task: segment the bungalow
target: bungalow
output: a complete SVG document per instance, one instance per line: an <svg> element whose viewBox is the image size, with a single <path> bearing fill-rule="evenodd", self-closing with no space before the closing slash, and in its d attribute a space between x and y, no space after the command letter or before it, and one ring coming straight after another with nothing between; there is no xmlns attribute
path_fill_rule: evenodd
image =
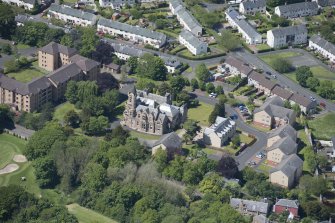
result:
<svg viewBox="0 0 335 223"><path fill-rule="evenodd" d="M237 210L238 211L242 214L249 215L257 215L261 214L265 216L267 215L269 208L269 204L265 202L249 200L247 200L236 198L231 198L230 201L230 206Z"/></svg>
<svg viewBox="0 0 335 223"><path fill-rule="evenodd" d="M335 63L335 48L334 44L331 43L326 40L319 35L313 35L309 40L309 48L319 53L329 60L333 63Z"/></svg>
<svg viewBox="0 0 335 223"><path fill-rule="evenodd" d="M171 132L171 133L163 135L154 145L152 148L152 155L155 155L159 149L165 150L170 158L172 158L174 154L180 152L180 151L182 147L182 141L180 137L174 132Z"/></svg>
<svg viewBox="0 0 335 223"><path fill-rule="evenodd" d="M159 48L163 46L166 42L167 38L164 34L147 29L122 23L116 21L110 20L104 18L100 18L97 25L97 31L100 32L109 34L115 36L120 36L125 39L129 39L131 41L136 42L140 42L144 44L148 44L156 48Z"/></svg>
<svg viewBox="0 0 335 223"><path fill-rule="evenodd" d="M235 134L236 130L236 124L233 120L229 119L218 116L217 117L214 124L209 127L205 128L204 132L203 133L203 140L205 144L210 145L214 147L221 148L225 142Z"/></svg>
<svg viewBox="0 0 335 223"><path fill-rule="evenodd" d="M273 144L279 140L288 136L289 137L295 142L296 142L297 138L297 134L296 130L290 125L288 124L279 127L273 130L268 133L267 146L267 147L271 147Z"/></svg>
<svg viewBox="0 0 335 223"><path fill-rule="evenodd" d="M239 12L242 14L250 14L254 15L259 12L260 13L265 13L266 11L266 1L264 0L246 0L248 1L241 2L239 5Z"/></svg>
<svg viewBox="0 0 335 223"><path fill-rule="evenodd" d="M298 200L280 199L275 203L275 204L273 207L273 212L277 214L280 214L286 211L288 211L290 214L291 215L295 217L299 217L298 216L299 203Z"/></svg>
<svg viewBox="0 0 335 223"><path fill-rule="evenodd" d="M271 30L267 31L267 43L270 47L274 48L278 48L292 45L296 45L303 44L307 42L307 29L305 25L294 25L296 26L291 26L285 27L275 28Z"/></svg>
<svg viewBox="0 0 335 223"><path fill-rule="evenodd" d="M55 18L64 21L73 25L86 26L92 26L96 24L97 16L91 13L85 12L80 10L74 9L68 6L64 5L58 5L53 3L49 8L48 15L49 19L50 17Z"/></svg>
<svg viewBox="0 0 335 223"><path fill-rule="evenodd" d="M247 77L253 70L249 65L242 61L234 57L229 56L224 62L225 71L226 71L233 75L239 75L243 78Z"/></svg>
<svg viewBox="0 0 335 223"><path fill-rule="evenodd" d="M190 52L194 55L198 55L203 53L207 53L208 45L208 44L200 40L190 32L189 31L184 29L180 34L179 37L179 42L183 45L187 47Z"/></svg>
<svg viewBox="0 0 335 223"><path fill-rule="evenodd" d="M271 95L271 92L277 84L268 79L261 74L256 72L257 71L253 71L249 74L248 79L248 85L253 86L260 92L264 92L265 95Z"/></svg>
<svg viewBox="0 0 335 223"><path fill-rule="evenodd" d="M293 110L285 108L284 107L284 103L280 98L276 96L271 96L273 97L268 98L262 106L256 109L255 108L254 115L254 121L253 119L254 124L262 126L268 128L274 128L282 126L282 125L291 124L291 125L295 123L296 114Z"/></svg>
<svg viewBox="0 0 335 223"><path fill-rule="evenodd" d="M290 4L286 5L283 5L275 7L275 14L279 16L279 17L290 18L302 17L309 16L317 15L318 13L318 4L315 2L301 2L299 3Z"/></svg>
<svg viewBox="0 0 335 223"><path fill-rule="evenodd" d="M287 156L292 154L296 154L297 150L297 144L291 137L287 136L285 136L285 137L278 140L276 142L266 149L267 151L267 160L274 163L279 163L283 161Z"/></svg>
<svg viewBox="0 0 335 223"><path fill-rule="evenodd" d="M288 156L282 161L282 162L272 169L270 171L270 182L277 185L287 188L291 188L299 179L302 173L302 170L303 162L296 154L292 154Z"/></svg>
<svg viewBox="0 0 335 223"><path fill-rule="evenodd" d="M229 7L225 12L226 18L228 22L233 28L237 28L239 33L242 34L242 38L244 38L247 44L258 44L262 43L262 36L255 29L255 28L250 25L245 19L245 17L240 15L236 10L231 7Z"/></svg>

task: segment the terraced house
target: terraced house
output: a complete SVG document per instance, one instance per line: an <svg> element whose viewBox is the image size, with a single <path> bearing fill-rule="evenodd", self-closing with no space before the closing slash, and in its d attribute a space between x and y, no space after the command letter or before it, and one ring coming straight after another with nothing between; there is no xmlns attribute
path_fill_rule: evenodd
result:
<svg viewBox="0 0 335 223"><path fill-rule="evenodd" d="M186 46L189 51L194 55L198 55L203 53L207 53L208 45L207 43L200 40L190 32L188 30L184 30L180 33L179 37L179 41L182 45Z"/></svg>
<svg viewBox="0 0 335 223"><path fill-rule="evenodd" d="M285 5L283 5L275 7L275 14L276 14L281 17L288 18L293 18L309 16L317 15L318 13L318 4L315 2L302 2L298 3Z"/></svg>
<svg viewBox="0 0 335 223"><path fill-rule="evenodd" d="M64 5L51 4L49 8L48 15L49 18L55 18L63 21L67 23L72 25L85 26L91 26L95 25L97 20L97 16L91 13L85 12L80 10L74 9L68 6Z"/></svg>
<svg viewBox="0 0 335 223"><path fill-rule="evenodd" d="M67 84L71 80L77 81L86 80L96 80L99 72L100 72L99 63L90 59L77 55L75 50L53 42L52 42L39 50L39 66L52 72L45 76L33 80L27 83L22 83L3 74L0 74L0 103L7 104L15 111L19 111L32 112L37 110L44 104L48 102L57 102L63 99Z"/></svg>
<svg viewBox="0 0 335 223"><path fill-rule="evenodd" d="M34 8L35 0L3 0L3 2L13 5L15 5L19 7L22 7L27 10L32 10Z"/></svg>
<svg viewBox="0 0 335 223"><path fill-rule="evenodd" d="M309 40L309 48L320 54L331 61L333 63L335 63L335 48L334 44L331 43L326 40L319 35L313 35Z"/></svg>
<svg viewBox="0 0 335 223"><path fill-rule="evenodd" d="M270 47L274 48L278 48L292 45L296 45L303 44L307 42L307 29L305 25L294 25L296 26L292 26L277 28L267 31L267 43Z"/></svg>
<svg viewBox="0 0 335 223"><path fill-rule="evenodd" d="M150 45L156 48L159 48L163 46L166 42L167 38L164 34L147 29L118 22L111 20L106 19L104 18L100 18L97 24L97 31L102 33L106 33L113 36L121 37L124 39L130 40L131 41Z"/></svg>
<svg viewBox="0 0 335 223"><path fill-rule="evenodd" d="M239 12L242 14L250 14L254 15L259 12L260 13L265 13L266 11L266 1L264 0L247 0L249 1L245 1L241 3L240 2L239 8Z"/></svg>

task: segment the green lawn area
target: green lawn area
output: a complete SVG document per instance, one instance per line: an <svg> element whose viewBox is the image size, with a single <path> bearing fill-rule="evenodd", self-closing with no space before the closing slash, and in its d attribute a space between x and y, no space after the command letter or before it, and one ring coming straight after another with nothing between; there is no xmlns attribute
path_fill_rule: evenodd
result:
<svg viewBox="0 0 335 223"><path fill-rule="evenodd" d="M77 109L76 109L74 105L68 102L64 102L66 103L63 103L59 105L55 108L54 116L53 119L56 120L63 121L64 116L67 112L71 110L75 110L77 112L81 111Z"/></svg>
<svg viewBox="0 0 335 223"><path fill-rule="evenodd" d="M171 30L169 29L159 29L156 31L166 34L168 36L176 38L178 38L178 34L177 34Z"/></svg>
<svg viewBox="0 0 335 223"><path fill-rule="evenodd" d="M117 223L117 222L94 211L81 206L79 204L75 203L71 204L66 206L71 214L75 215L79 221L79 223Z"/></svg>
<svg viewBox="0 0 335 223"><path fill-rule="evenodd" d="M186 71L186 72L190 73L194 70L193 69L191 66L187 68Z"/></svg>
<svg viewBox="0 0 335 223"><path fill-rule="evenodd" d="M26 142L8 134L0 134L0 168L2 168L11 162L14 156L14 155L23 153L24 147Z"/></svg>
<svg viewBox="0 0 335 223"><path fill-rule="evenodd" d="M301 156L304 157L305 153L307 147L311 145L310 144L308 140L307 136L304 129L302 129L298 131L298 138L306 145L302 148L299 149L301 150L297 153ZM310 172L310 169L307 163L307 162L304 161L303 164L303 171Z"/></svg>
<svg viewBox="0 0 335 223"><path fill-rule="evenodd" d="M207 154L211 155L212 154L216 154L217 151L213 149L207 148L203 149L203 151Z"/></svg>
<svg viewBox="0 0 335 223"><path fill-rule="evenodd" d="M43 76L48 73L45 69L44 71L43 69L38 67L38 62L36 61L31 64L31 67L19 71L14 73L10 73L6 74L8 76L14 78L19 81L22 82L26 83L31 81L32 79Z"/></svg>
<svg viewBox="0 0 335 223"><path fill-rule="evenodd" d="M213 110L213 106L202 102L200 102L198 106L194 108L190 108L188 111L188 119L193 119L191 120L199 121L199 124L203 126L207 126L209 125L208 120L210 114Z"/></svg>
<svg viewBox="0 0 335 223"><path fill-rule="evenodd" d="M315 78L316 77L320 79L324 79L331 80L335 81L335 73L328 70L321 66L313 66L315 67L311 67L311 70Z"/></svg>
<svg viewBox="0 0 335 223"><path fill-rule="evenodd" d="M321 139L330 140L333 135L334 137L335 133L335 114L333 111L332 113L328 113L324 115L318 117L313 120L307 122L309 127L312 131L312 134L316 137L314 138Z"/></svg>
<svg viewBox="0 0 335 223"><path fill-rule="evenodd" d="M246 143L247 144L251 143L253 140L254 139L246 135L242 134L240 134L240 139L242 143Z"/></svg>
<svg viewBox="0 0 335 223"><path fill-rule="evenodd" d="M265 173L265 174L269 174L269 172L272 168L273 167L269 166L263 162L264 163L262 163L258 166L258 170L259 170Z"/></svg>
<svg viewBox="0 0 335 223"><path fill-rule="evenodd" d="M0 175L0 186L7 186L11 184L20 185L30 192L38 196L42 193L36 182L36 179L34 174L34 170L30 162L25 163L18 163L19 167L17 171L8 174ZM7 155L7 159L2 159L3 155L2 150L4 147L1 145L9 146L12 148L13 154L22 154L26 143L27 142L16 137L12 136L8 134L0 134L0 158L5 162L9 162L10 161ZM21 177L26 177L26 181L21 181Z"/></svg>
<svg viewBox="0 0 335 223"><path fill-rule="evenodd" d="M19 43L16 45L17 49L26 49L30 48L30 46L25 44Z"/></svg>
<svg viewBox="0 0 335 223"><path fill-rule="evenodd" d="M266 44L265 44L260 44L256 45L257 50L267 50L272 48L268 45Z"/></svg>
<svg viewBox="0 0 335 223"><path fill-rule="evenodd" d="M298 56L302 54L295 52L281 52L279 53L268 54L260 56L260 60L261 59L268 64L271 64L271 62L280 58L288 58Z"/></svg>
<svg viewBox="0 0 335 223"><path fill-rule="evenodd" d="M124 102L118 105L115 109L116 118L120 119L120 121L123 117L123 112L125 108L126 101L124 101Z"/></svg>
<svg viewBox="0 0 335 223"><path fill-rule="evenodd" d="M131 130L130 131L130 135L133 137L140 138L148 140L157 140L161 137L160 136L147 134Z"/></svg>

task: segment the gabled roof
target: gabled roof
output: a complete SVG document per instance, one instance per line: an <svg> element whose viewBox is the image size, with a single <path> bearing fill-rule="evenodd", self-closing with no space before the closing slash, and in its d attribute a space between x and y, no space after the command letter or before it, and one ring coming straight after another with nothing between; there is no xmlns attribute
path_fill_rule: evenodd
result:
<svg viewBox="0 0 335 223"><path fill-rule="evenodd" d="M265 76L255 71L252 71L249 76L249 78L257 82L263 87L268 88L266 89L272 90L277 84L268 79L264 77Z"/></svg>
<svg viewBox="0 0 335 223"><path fill-rule="evenodd" d="M205 45L206 43L201 41L196 37L189 31L185 29L183 29L183 30L180 34L180 36L184 39L194 47L197 48L201 46L201 45Z"/></svg>
<svg viewBox="0 0 335 223"><path fill-rule="evenodd" d="M165 42L166 40L166 35L165 35L161 33L144 28L139 27L130 25L125 23L122 23L115 21L103 18L100 18L98 22L98 26L99 25L107 27L112 28L126 32L149 38L161 41L161 42Z"/></svg>
<svg viewBox="0 0 335 223"><path fill-rule="evenodd" d="M335 5L335 0L316 0L317 4L322 7L331 6Z"/></svg>
<svg viewBox="0 0 335 223"><path fill-rule="evenodd" d="M52 12L56 12L58 13L67 15L85 20L90 21L93 23L95 23L97 18L97 16L91 13L86 12L68 7L69 6L59 5L53 3L49 8L49 13Z"/></svg>
<svg viewBox="0 0 335 223"><path fill-rule="evenodd" d="M335 45L329 42L323 38L319 35L314 35L310 38L309 42L310 41L322 48L328 52L334 55L335 55Z"/></svg>
<svg viewBox="0 0 335 223"><path fill-rule="evenodd" d="M219 137L221 138L223 136L235 126L235 122L232 120L228 118L224 118L219 116L217 116L214 124L213 124L209 127L205 128L204 133L206 135L215 134Z"/></svg>
<svg viewBox="0 0 335 223"><path fill-rule="evenodd" d="M243 205L243 208L250 212L256 212L261 213L266 215L268 211L269 205L268 203L256 201L251 200L247 200L236 198L231 198L230 201L230 206L236 209Z"/></svg>
<svg viewBox="0 0 335 223"><path fill-rule="evenodd" d="M64 54L68 56L72 56L73 55L77 52L76 49L68 47L65 46L54 42L51 42L45 46L41 48L40 47L40 51L45 52L49 54L55 55L56 54L60 53Z"/></svg>
<svg viewBox="0 0 335 223"><path fill-rule="evenodd" d="M249 0L241 3L246 10L251 9L263 7L266 7L266 1L264 0Z"/></svg>
<svg viewBox="0 0 335 223"><path fill-rule="evenodd" d="M144 52L143 50L128 46L128 45L119 44L111 42L108 42L113 48L115 52L118 52L127 55L131 56L140 57L144 55L146 53L150 53L148 52Z"/></svg>
<svg viewBox="0 0 335 223"><path fill-rule="evenodd" d="M285 136L285 137L280 139L276 142L270 147L266 150L271 151L278 148L279 149L286 155L289 155L297 152L297 143L290 138L289 136Z"/></svg>
<svg viewBox="0 0 335 223"><path fill-rule="evenodd" d="M285 119L290 119L294 113L294 111L290 109L285 108L282 99L277 96L273 96L269 98L268 98L262 106L256 109L255 109L254 113L257 113L261 111L265 111L268 115Z"/></svg>
<svg viewBox="0 0 335 223"><path fill-rule="evenodd" d="M297 35L303 33L307 33L307 29L305 25L304 24L292 26L285 27L281 27L275 28L271 30L267 31L272 33L274 37L278 37L290 35Z"/></svg>
<svg viewBox="0 0 335 223"><path fill-rule="evenodd" d="M198 28L202 29L202 27L199 23L193 16L189 11L184 8L182 8L176 12L177 16L179 16L187 25L191 30Z"/></svg>
<svg viewBox="0 0 335 223"><path fill-rule="evenodd" d="M310 99L306 97L296 93L294 93L290 99L292 101L302 106L307 108L312 107L316 107L316 102L311 101Z"/></svg>
<svg viewBox="0 0 335 223"><path fill-rule="evenodd" d="M230 56L225 60L225 62L224 63L236 68L238 71L246 75L247 75L253 71L253 70L249 65L242 61L234 57Z"/></svg>
<svg viewBox="0 0 335 223"><path fill-rule="evenodd" d="M296 170L302 167L303 163L303 162L296 154L292 154L288 156L280 163L274 168L270 170L270 173L281 171L288 177L294 177Z"/></svg>
<svg viewBox="0 0 335 223"><path fill-rule="evenodd" d="M277 85L277 86L274 87L272 91L273 94L278 96L286 100L289 100L290 98L293 94L293 93L289 91L284 89L281 87Z"/></svg>
<svg viewBox="0 0 335 223"><path fill-rule="evenodd" d="M71 78L75 76L76 76L82 72L81 68L76 64L75 63L71 63L63 66L60 68L47 75L48 78L57 85L60 83L63 83L67 81Z"/></svg>
<svg viewBox="0 0 335 223"><path fill-rule="evenodd" d="M298 208L299 206L298 200L281 199L280 199L276 202L275 206L276 205L277 206L281 206L289 208Z"/></svg>
<svg viewBox="0 0 335 223"><path fill-rule="evenodd" d="M70 60L72 63L76 63L83 71L89 71L94 68L99 66L100 64L98 62L88 58L82 56L78 54L76 54L70 58Z"/></svg>
<svg viewBox="0 0 335 223"><path fill-rule="evenodd" d="M279 136L280 138L284 138L285 136L289 136L294 141L296 141L297 137L297 132L290 124L286 124L286 125L281 126L269 132L268 137L269 138L276 137L274 136Z"/></svg>
<svg viewBox="0 0 335 223"><path fill-rule="evenodd" d="M173 150L181 148L182 144L182 140L180 138L175 132L171 132L171 133L163 135L154 145L155 146L157 146L163 144L167 149L171 149Z"/></svg>
<svg viewBox="0 0 335 223"><path fill-rule="evenodd" d="M281 13L293 12L301 10L318 10L318 6L316 2L299 2L301 3L297 3L279 6L275 7L279 9Z"/></svg>

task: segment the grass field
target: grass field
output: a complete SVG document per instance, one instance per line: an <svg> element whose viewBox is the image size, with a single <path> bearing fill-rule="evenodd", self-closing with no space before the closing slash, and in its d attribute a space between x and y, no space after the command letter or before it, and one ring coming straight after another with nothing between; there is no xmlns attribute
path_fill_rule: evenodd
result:
<svg viewBox="0 0 335 223"><path fill-rule="evenodd" d="M202 102L200 102L199 106L195 108L190 108L188 111L188 119L193 119L191 120L199 121L199 124L203 126L207 126L209 125L208 120L210 114L213 110L213 106Z"/></svg>
<svg viewBox="0 0 335 223"><path fill-rule="evenodd" d="M330 140L333 135L334 137L335 133L335 114L333 111L332 113L328 113L308 122L308 124L309 128L312 130L312 134L316 137L314 138L321 139Z"/></svg>
<svg viewBox="0 0 335 223"><path fill-rule="evenodd" d="M75 110L77 112L81 111L77 109L76 109L74 105L68 102L65 102L65 103L58 105L55 109L55 110L54 114L53 119L61 121L63 121L64 117L64 116L67 112L71 110Z"/></svg>
<svg viewBox="0 0 335 223"><path fill-rule="evenodd" d="M304 129L302 129L298 131L298 138L302 141L305 146L299 150L298 154L304 158L305 152L308 146L310 146L310 144L308 140L307 136ZM310 168L308 164L304 160L303 165L303 171L310 172Z"/></svg>
<svg viewBox="0 0 335 223"><path fill-rule="evenodd" d="M15 154L22 154L24 149L25 143L25 141L21 140L16 137L12 136L8 134L0 134L0 168L2 168L11 162Z"/></svg>
<svg viewBox="0 0 335 223"><path fill-rule="evenodd" d="M136 131L131 130L130 133L131 136L133 137L140 138L148 140L157 140L161 137L160 136L147 134L138 132Z"/></svg>
<svg viewBox="0 0 335 223"><path fill-rule="evenodd" d="M335 73L328 70L321 66L313 66L315 67L311 67L311 70L315 78L316 77L320 79L324 79L331 80L335 81Z"/></svg>
<svg viewBox="0 0 335 223"><path fill-rule="evenodd" d="M71 214L75 215L79 221L79 223L117 223L117 222L98 213L94 211L81 206L78 204L74 203L66 206Z"/></svg>
<svg viewBox="0 0 335 223"><path fill-rule="evenodd" d="M265 62L270 65L272 61L276 60L280 58L288 58L297 56L301 55L300 53L292 52L280 52L282 53L278 53L268 54L260 56L260 60L261 59Z"/></svg>
<svg viewBox="0 0 335 223"><path fill-rule="evenodd" d="M33 62L31 67L27 69L24 69L14 73L10 73L6 74L8 76L14 78L19 81L22 82L26 83L29 82L35 78L43 76L48 72L38 67L38 62L36 61L34 62Z"/></svg>

